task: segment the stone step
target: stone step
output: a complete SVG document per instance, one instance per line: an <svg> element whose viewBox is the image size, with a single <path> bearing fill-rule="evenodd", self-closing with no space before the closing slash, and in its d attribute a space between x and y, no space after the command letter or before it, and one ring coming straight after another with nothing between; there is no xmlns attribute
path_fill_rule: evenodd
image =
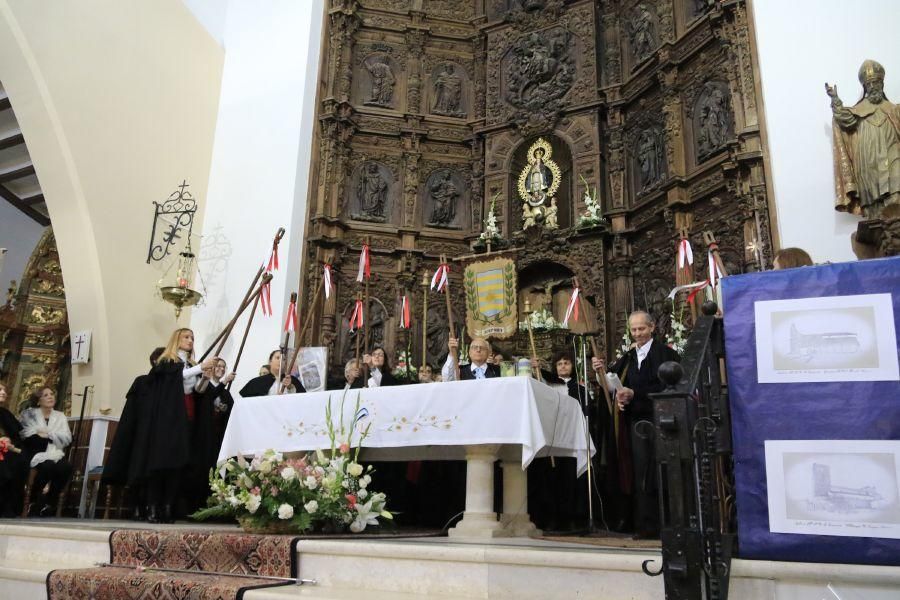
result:
<svg viewBox="0 0 900 600"><path fill-rule="evenodd" d="M367 590L432 598L450 597L531 600L590 598L641 600L659 600L664 594L662 577L650 578L642 572L641 565L647 559L659 562L659 551L586 548L556 548L552 545L455 544L445 541L403 541L301 540L298 545L300 578L317 580L320 590Z"/></svg>

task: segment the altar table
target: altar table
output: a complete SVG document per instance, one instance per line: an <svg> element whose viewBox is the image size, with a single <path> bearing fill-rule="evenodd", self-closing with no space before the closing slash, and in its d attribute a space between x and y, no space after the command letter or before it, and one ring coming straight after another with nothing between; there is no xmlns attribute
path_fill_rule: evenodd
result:
<svg viewBox="0 0 900 600"><path fill-rule="evenodd" d="M457 537L489 537L533 535L538 533L527 514L527 473L525 469L537 456L567 456L576 458L578 475L587 469L589 452L595 454L578 402L559 388L553 388L527 376L477 380L247 398L235 401L220 452L220 459L240 454L251 455L270 449L285 452L331 448L325 409L330 405L334 429L345 427L344 442L353 428L351 446L357 446L361 432L368 427L360 462L383 460L467 460L466 513L449 535ZM499 522L493 508L493 463L499 458L503 469L503 510Z"/></svg>

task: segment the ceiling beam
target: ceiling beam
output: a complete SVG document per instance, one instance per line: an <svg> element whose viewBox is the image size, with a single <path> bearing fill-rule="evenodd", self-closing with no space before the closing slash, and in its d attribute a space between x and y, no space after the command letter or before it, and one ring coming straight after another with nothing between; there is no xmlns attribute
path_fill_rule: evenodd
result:
<svg viewBox="0 0 900 600"><path fill-rule="evenodd" d="M8 96L1 99L0 100L0 111L2 111L11 108L11 103L9 98Z"/></svg>
<svg viewBox="0 0 900 600"><path fill-rule="evenodd" d="M35 170L33 164L30 164L23 167L10 171L0 173L0 183L4 183L10 181L23 178L35 174Z"/></svg>
<svg viewBox="0 0 900 600"><path fill-rule="evenodd" d="M30 206L25 204L19 197L2 185L0 185L0 196L6 200L15 207L41 225L46 227L50 225L50 219L40 213Z"/></svg>
<svg viewBox="0 0 900 600"><path fill-rule="evenodd" d="M38 193L33 195L25 197L20 198L21 202L28 206L33 206L37 204L43 203L45 201L43 193Z"/></svg>
<svg viewBox="0 0 900 600"><path fill-rule="evenodd" d="M0 150L6 149L12 147L25 144L24 137L22 133L14 133L4 138L0 138Z"/></svg>

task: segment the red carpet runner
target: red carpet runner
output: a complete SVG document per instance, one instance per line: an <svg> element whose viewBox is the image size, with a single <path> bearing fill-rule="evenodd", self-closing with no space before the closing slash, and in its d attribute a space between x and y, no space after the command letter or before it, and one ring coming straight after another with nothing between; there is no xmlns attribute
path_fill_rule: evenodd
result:
<svg viewBox="0 0 900 600"><path fill-rule="evenodd" d="M238 532L157 531L149 530L116 530L110 536L111 564L117 566L53 571L47 577L48 599L53 600L127 600L149 598L156 600L240 600L246 590L290 584L260 577L296 577L296 536L246 534ZM193 571L189 574L154 569L176 569Z"/></svg>

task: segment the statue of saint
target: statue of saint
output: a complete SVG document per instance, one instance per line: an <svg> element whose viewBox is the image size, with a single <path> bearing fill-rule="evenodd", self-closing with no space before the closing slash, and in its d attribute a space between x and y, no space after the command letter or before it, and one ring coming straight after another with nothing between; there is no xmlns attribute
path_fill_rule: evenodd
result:
<svg viewBox="0 0 900 600"><path fill-rule="evenodd" d="M433 226L446 227L451 225L455 219L457 198L461 195L456 185L452 182L450 172L444 172L429 188L430 194L433 202L433 206L430 220L428 225Z"/></svg>
<svg viewBox="0 0 900 600"><path fill-rule="evenodd" d="M450 116L462 116L461 105L462 79L455 73L455 69L453 65L448 64L443 67L441 72L436 79L434 85L434 102L433 113Z"/></svg>
<svg viewBox="0 0 900 600"><path fill-rule="evenodd" d="M644 3L637 6L628 26L628 32L631 45L634 62L641 62L651 54L656 46L653 28L653 19L649 8Z"/></svg>
<svg viewBox="0 0 900 600"><path fill-rule="evenodd" d="M833 118L834 159L836 191L836 209L875 219L900 214L900 108L886 99L884 92L885 69L875 60L865 60L857 74L863 87L863 98L851 108L846 108L840 100L836 87L826 84L826 91L831 100Z"/></svg>
<svg viewBox="0 0 900 600"><path fill-rule="evenodd" d="M387 183L382 176L376 163L369 163L362 169L357 186L357 193L361 214L353 216L366 220L384 221L388 189Z"/></svg>
<svg viewBox="0 0 900 600"><path fill-rule="evenodd" d="M364 63L372 79L370 97L364 104L388 107L392 105L391 104L394 86L396 81L391 69L387 62L382 60L372 60L374 61Z"/></svg>
<svg viewBox="0 0 900 600"><path fill-rule="evenodd" d="M543 160L545 153L544 148L537 148L533 154L534 160L531 166L527 179L526 188L531 196L533 203L543 203L547 192L552 182L552 175L550 170L546 165Z"/></svg>
<svg viewBox="0 0 900 600"><path fill-rule="evenodd" d="M646 130L641 132L638 138L637 149L637 159L639 170L639 177L640 191L662 180L663 168L662 153L657 135L651 130Z"/></svg>
<svg viewBox="0 0 900 600"><path fill-rule="evenodd" d="M728 136L728 122L729 118L726 98L720 88L716 86L711 86L698 107L699 111L698 149L700 158L708 156L724 146Z"/></svg>

